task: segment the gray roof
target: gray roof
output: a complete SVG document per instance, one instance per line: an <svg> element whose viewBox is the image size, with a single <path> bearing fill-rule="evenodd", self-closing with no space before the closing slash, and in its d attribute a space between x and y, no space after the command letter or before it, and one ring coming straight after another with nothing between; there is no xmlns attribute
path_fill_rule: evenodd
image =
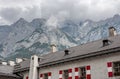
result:
<svg viewBox="0 0 120 79"><path fill-rule="evenodd" d="M82 58L93 56L95 56L101 54L109 53L111 51L116 51L119 49L120 51L120 40L119 42L120 38L120 35L115 35L117 36L111 37L106 38L111 41L111 44L107 46L103 46L103 39L102 39L95 41L91 42L81 45L69 48L68 50L70 51L70 54L65 56L64 51L59 51L54 53L50 53L45 55L43 55L43 58L41 62L39 62L39 66L41 67L54 64L63 62L73 60L79 58L77 59ZM27 61L22 62L25 64L23 65L21 62L21 66L24 66L22 67L20 68L26 67L30 67L27 65L30 65L30 63L28 59ZM111 50L109 51L107 50ZM115 50L112 50L113 49Z"/></svg>
<svg viewBox="0 0 120 79"><path fill-rule="evenodd" d="M0 72L5 73L13 73L13 66L5 65L0 64Z"/></svg>
<svg viewBox="0 0 120 79"><path fill-rule="evenodd" d="M3 76L8 77L12 77L20 79L19 78L19 77L14 74L6 73L4 73L0 72L0 77Z"/></svg>
<svg viewBox="0 0 120 79"><path fill-rule="evenodd" d="M30 66L30 59L28 59L14 66L14 72L17 72L20 71L18 72L28 70Z"/></svg>
<svg viewBox="0 0 120 79"><path fill-rule="evenodd" d="M110 49L120 47L120 40L119 42L120 38L120 35L117 35L117 36L106 38L112 42L111 44L107 46L103 46L103 39L102 39L95 41L91 42L78 46L72 47L68 49L70 52L70 54L66 56L65 57L64 51L60 51L53 53L48 54L43 57L43 61L42 61L38 64L40 64L40 66L44 64L53 62L57 61L57 62L62 60L63 61L69 59L71 59L78 56L80 57L81 56L89 55L95 53L99 53L99 51L107 50Z"/></svg>

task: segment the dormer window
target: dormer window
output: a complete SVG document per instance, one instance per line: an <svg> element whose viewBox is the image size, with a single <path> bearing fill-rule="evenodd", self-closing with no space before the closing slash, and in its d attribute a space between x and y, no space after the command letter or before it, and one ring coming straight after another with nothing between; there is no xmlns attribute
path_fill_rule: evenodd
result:
<svg viewBox="0 0 120 79"><path fill-rule="evenodd" d="M67 54L68 56L70 51L66 49L65 51L64 49L65 57Z"/></svg>
<svg viewBox="0 0 120 79"><path fill-rule="evenodd" d="M103 46L107 46L111 44L111 41L107 39L104 39L103 42Z"/></svg>

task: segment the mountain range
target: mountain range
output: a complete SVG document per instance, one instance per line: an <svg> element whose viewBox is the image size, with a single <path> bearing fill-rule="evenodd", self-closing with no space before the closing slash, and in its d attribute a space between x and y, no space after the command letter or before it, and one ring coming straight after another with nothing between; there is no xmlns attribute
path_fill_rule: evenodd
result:
<svg viewBox="0 0 120 79"><path fill-rule="evenodd" d="M48 19L38 18L34 19L30 22L27 21L23 18L21 18L13 24L9 25L0 26L0 59L2 60L15 59L16 57L21 58L30 58L31 55L36 54L45 54L51 52L50 44L54 44L57 46L58 50L62 50L75 46L100 39L104 39L104 38L108 37L108 28L112 26L116 28L117 29L117 33L120 34L120 15L117 14L112 17L104 20L98 21L96 22L91 20L87 20L78 22L75 22L71 20L66 20L62 22L59 22L56 17L51 17Z"/></svg>

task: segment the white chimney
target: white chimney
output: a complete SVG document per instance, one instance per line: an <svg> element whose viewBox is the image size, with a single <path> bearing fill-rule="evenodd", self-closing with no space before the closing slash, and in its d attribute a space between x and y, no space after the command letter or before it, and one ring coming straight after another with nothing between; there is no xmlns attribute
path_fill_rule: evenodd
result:
<svg viewBox="0 0 120 79"><path fill-rule="evenodd" d="M8 61L8 62L10 66L14 66L15 64L15 62L13 61Z"/></svg>
<svg viewBox="0 0 120 79"><path fill-rule="evenodd" d="M116 29L114 27L110 27L109 30L109 36L111 37L112 36L116 36L117 34Z"/></svg>
<svg viewBox="0 0 120 79"><path fill-rule="evenodd" d="M23 59L21 58L16 58L16 63L19 63L23 61Z"/></svg>
<svg viewBox="0 0 120 79"><path fill-rule="evenodd" d="M2 65L7 65L7 62L2 62Z"/></svg>
<svg viewBox="0 0 120 79"><path fill-rule="evenodd" d="M38 72L37 67L39 66L38 63L38 56L34 55L32 57L31 55L30 65L29 78L30 79L38 79Z"/></svg>
<svg viewBox="0 0 120 79"><path fill-rule="evenodd" d="M51 47L51 52L53 53L57 51L56 45L54 44L52 44Z"/></svg>

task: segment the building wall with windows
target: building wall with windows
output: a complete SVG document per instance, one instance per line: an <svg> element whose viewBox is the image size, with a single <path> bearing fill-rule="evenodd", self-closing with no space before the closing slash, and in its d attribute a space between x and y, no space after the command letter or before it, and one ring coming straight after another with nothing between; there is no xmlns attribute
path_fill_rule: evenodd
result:
<svg viewBox="0 0 120 79"><path fill-rule="evenodd" d="M118 78L119 79L120 77L119 76L114 76L114 68L113 68L113 64L112 64L112 69L108 67L108 64L112 62L113 63L113 62L120 61L120 53L113 53L113 54L104 55L104 56L98 56L98 57L87 58L87 59L78 60L78 61L72 61L67 63L63 63L63 64L55 65L55 66L49 66L44 68L39 69L39 79L46 79L44 78L44 73L51 73L51 78L48 77L48 79L65 79L63 75L65 73L63 72L64 70L68 70L68 76L69 76L69 79L80 79L80 78L77 78L77 77L75 78L75 74L77 76L76 71L75 71L75 68L85 67L86 68L87 66L90 66L90 71L88 71L86 70L86 78L81 78L81 79L100 79L101 78L101 79L115 79ZM78 75L80 77L80 73L78 71L79 75ZM60 73L61 70L62 72ZM87 77L87 75L89 76ZM80 70L77 70L80 71ZM110 74L110 73L112 73ZM111 74L113 74L111 75ZM72 76L72 77L71 77Z"/></svg>

